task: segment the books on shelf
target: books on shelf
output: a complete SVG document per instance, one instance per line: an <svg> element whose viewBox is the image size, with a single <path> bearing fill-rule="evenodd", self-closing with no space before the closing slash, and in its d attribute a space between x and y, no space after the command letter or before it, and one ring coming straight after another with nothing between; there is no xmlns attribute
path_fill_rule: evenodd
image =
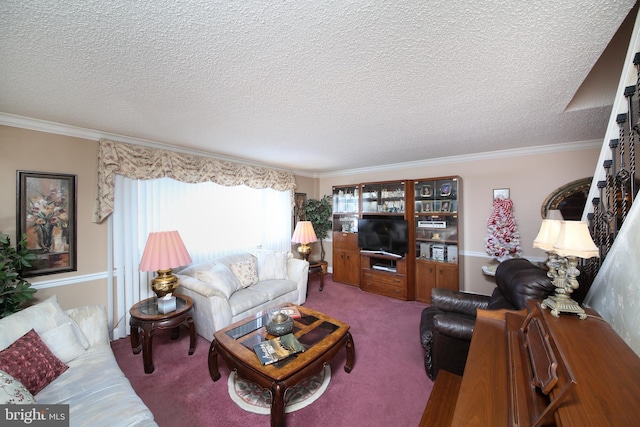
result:
<svg viewBox="0 0 640 427"><path fill-rule="evenodd" d="M279 312L281 312L294 319L300 319L302 316L300 312L297 307L293 306L289 306L285 307L282 307L278 308L270 309L268 314L269 318L271 318L277 314Z"/></svg>
<svg viewBox="0 0 640 427"><path fill-rule="evenodd" d="M277 362L297 353L305 351L305 347L301 344L293 334L291 333L265 341L259 343L254 346L254 350L260 361L264 365L268 365Z"/></svg>

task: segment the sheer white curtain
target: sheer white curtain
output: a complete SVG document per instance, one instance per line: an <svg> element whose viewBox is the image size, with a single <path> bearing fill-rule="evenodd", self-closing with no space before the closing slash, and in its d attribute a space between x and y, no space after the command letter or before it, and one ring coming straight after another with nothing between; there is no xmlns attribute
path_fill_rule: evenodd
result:
<svg viewBox="0 0 640 427"><path fill-rule="evenodd" d="M192 184L165 178L150 180L134 180L117 175L115 182L114 212L112 217L113 245L113 263L117 285L113 299L117 324L113 333L114 339L126 336L129 322L128 308L142 299L153 296L149 283L155 273L138 272L138 266L149 232L178 230L194 263L203 262L219 256L260 247L282 251L289 251L291 247L291 192L268 189L254 189L244 186L228 187L209 182Z"/></svg>

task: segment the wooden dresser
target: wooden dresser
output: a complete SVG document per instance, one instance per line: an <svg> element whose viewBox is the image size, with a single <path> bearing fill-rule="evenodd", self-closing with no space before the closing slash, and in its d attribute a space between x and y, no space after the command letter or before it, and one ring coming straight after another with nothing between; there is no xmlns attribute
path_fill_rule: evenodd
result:
<svg viewBox="0 0 640 427"><path fill-rule="evenodd" d="M640 425L640 358L595 311L587 309L588 319L580 320L576 315L562 314L558 319L532 301L527 309L518 312L479 310L463 378L444 371L439 374L422 419L421 426L549 426L623 426Z"/></svg>

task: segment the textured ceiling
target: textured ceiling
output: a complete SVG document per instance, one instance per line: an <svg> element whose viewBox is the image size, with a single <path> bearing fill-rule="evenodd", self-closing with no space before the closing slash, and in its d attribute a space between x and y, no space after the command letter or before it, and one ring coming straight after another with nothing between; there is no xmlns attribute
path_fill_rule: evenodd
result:
<svg viewBox="0 0 640 427"><path fill-rule="evenodd" d="M1 0L0 5L0 112L84 128L311 173L319 173L508 149L603 139L612 102L622 63L614 65L607 85L584 85L594 96L576 94L636 1L632 0L546 0L534 1L492 0L475 2L467 0L359 1L311 0L306 1L122 0ZM619 61L625 58L627 37Z"/></svg>

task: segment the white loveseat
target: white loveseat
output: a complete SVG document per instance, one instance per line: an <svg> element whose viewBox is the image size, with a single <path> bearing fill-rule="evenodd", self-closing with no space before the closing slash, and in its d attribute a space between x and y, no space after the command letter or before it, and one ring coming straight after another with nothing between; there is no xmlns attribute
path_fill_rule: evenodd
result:
<svg viewBox="0 0 640 427"><path fill-rule="evenodd" d="M33 396L27 389L21 397L21 403L54 404L69 404L69 426L157 426L152 413L137 395L119 367L110 346L106 311L103 306L89 306L63 311L58 304L56 296L52 297L0 320L0 351L4 349L4 363L10 363L16 359L16 353L27 336L33 337L32 328L37 334L36 341L45 345L55 357L54 365L67 365L67 369ZM13 378L20 376L33 378L33 370L29 373L14 365L10 370L22 372L13 372ZM29 354L23 355L28 362L30 358L42 356L42 351L37 355ZM32 384L33 380L22 379L24 383ZM50 352L46 359L52 360ZM45 365L39 359L40 367ZM20 387L20 382L14 381Z"/></svg>
<svg viewBox="0 0 640 427"><path fill-rule="evenodd" d="M242 319L268 309L287 303L302 305L306 299L309 263L303 260L294 258L291 253L266 250L257 250L250 252L225 256L211 261L190 266L178 272L180 284L176 292L191 297L194 302L194 319L198 334L209 341L213 339L214 332Z"/></svg>

